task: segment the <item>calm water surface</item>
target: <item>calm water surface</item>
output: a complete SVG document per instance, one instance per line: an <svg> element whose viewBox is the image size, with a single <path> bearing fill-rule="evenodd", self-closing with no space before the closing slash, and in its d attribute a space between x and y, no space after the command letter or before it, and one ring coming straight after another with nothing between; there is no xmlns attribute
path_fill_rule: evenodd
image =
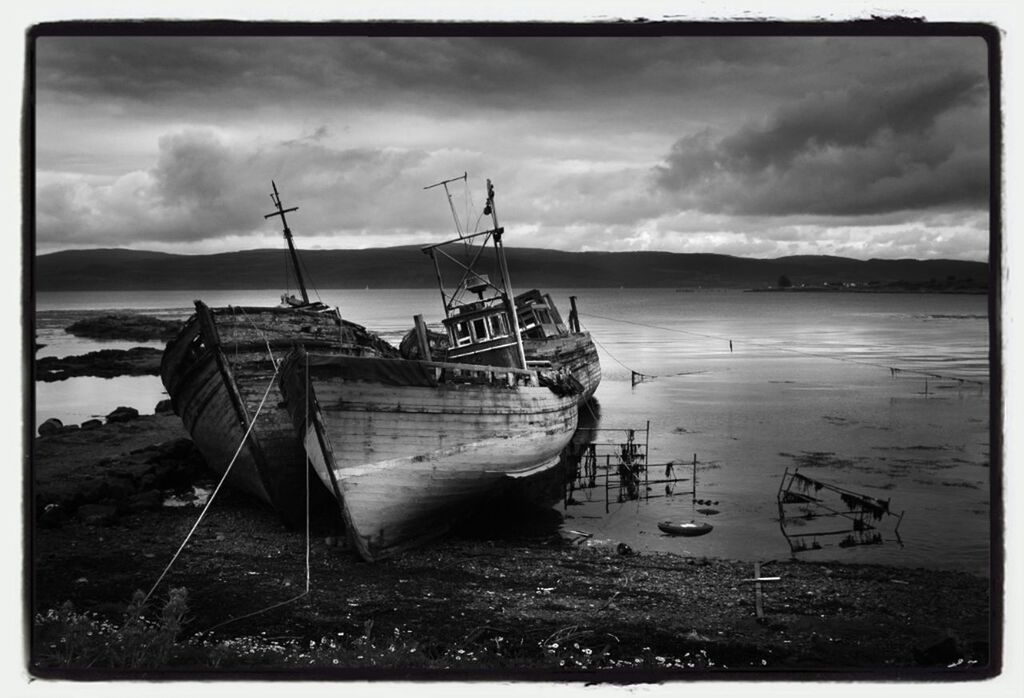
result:
<svg viewBox="0 0 1024 698"><path fill-rule="evenodd" d="M696 454L698 498L717 502L718 514L703 516L715 529L701 538L674 538L659 533L658 520L693 518L689 480L676 486L676 496L611 504L606 515L604 489L576 495L584 504L565 508L565 528L592 534L595 541L625 542L635 548L764 561L791 556L779 526L776 498L783 472L796 468L814 478L891 501L892 510L905 512L898 543L887 529L884 544L844 549L826 541L822 549L800 553L801 558L987 571L990 551L988 317L985 297L931 294L890 295L598 289L576 292L582 323L598 343L604 374L595 406L601 428L650 428L650 463L678 462L687 477ZM274 305L278 296L268 291L194 291L190 292L38 294L37 301L39 356L78 354L98 348L135 346L133 342L102 343L70 337L62 329L90 309L130 309L170 318L186 318L196 297L212 305ZM37 386L37 421L53 415L73 424L126 403L150 414L163 393L158 377L105 379L81 378ZM323 301L340 306L344 316L396 341L410 327L413 314L439 320L441 303L436 290L331 290L320 293ZM551 292L564 314L568 312L568 290ZM648 376L634 386L632 371ZM662 484L651 493L664 496Z"/></svg>

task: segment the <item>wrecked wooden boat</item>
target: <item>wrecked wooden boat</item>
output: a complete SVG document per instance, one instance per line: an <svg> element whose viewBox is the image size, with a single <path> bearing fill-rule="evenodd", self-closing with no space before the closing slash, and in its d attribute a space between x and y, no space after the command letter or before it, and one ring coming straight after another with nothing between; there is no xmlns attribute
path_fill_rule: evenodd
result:
<svg viewBox="0 0 1024 698"><path fill-rule="evenodd" d="M297 209L283 209L275 183L271 197L278 211L265 217L280 216L301 298L284 295L280 307L210 307L197 299L194 313L164 351L160 374L173 406L208 465L221 476L231 467L226 483L272 506L290 524L297 525L306 518L306 459L280 393L276 365L297 342L326 355L396 356L398 350L360 325L344 320L337 309L310 300L285 214ZM330 502L332 498L327 492L314 490L311 496Z"/></svg>
<svg viewBox="0 0 1024 698"><path fill-rule="evenodd" d="M467 272L450 298L439 278L447 315L457 334L469 327L457 361L327 355L301 348L289 354L281 366L284 399L316 473L337 495L353 545L365 560L380 560L438 537L502 490L509 478L524 478L553 469L577 427L577 401L584 387L567 372L527 367L501 242L503 230L492 213L494 228L424 249L432 255L447 244L482 238L481 250L491 241L502 273L498 285ZM415 320L422 349L428 344L421 316ZM493 213L493 189L488 181L488 206ZM477 294L477 300L456 302L468 292ZM474 331L482 324L489 332Z"/></svg>
<svg viewBox="0 0 1024 698"><path fill-rule="evenodd" d="M527 365L533 367L567 371L583 386L578 398L581 407L595 394L602 377L600 360L590 333L581 330L574 296L570 297L571 309L567 325L550 295L534 289L515 296L515 303ZM411 329L403 338L400 348L403 357L415 359L428 358L439 361L459 361L467 358L465 344L468 336L477 341L499 336L506 330L499 324L494 326L473 322L474 318L467 315L456 320L446 320L443 324L443 333L427 329L426 345L419 343L416 328Z"/></svg>
<svg viewBox="0 0 1024 698"><path fill-rule="evenodd" d="M502 488L506 477L524 477L554 467L577 426L576 396L539 371L408 360L330 356L299 350L289 354L282 366L285 399L302 433L307 455L320 478L332 487L341 506L350 538L364 560L379 560L441 536Z"/></svg>
<svg viewBox="0 0 1024 698"><path fill-rule="evenodd" d="M570 297L571 310L566 324L551 296L534 288L514 296L515 315L522 340L522 348L527 367L568 372L582 385L578 400L580 407L595 394L602 377L599 358L591 335L580 327L575 296ZM445 315L441 332L415 327L406 334L400 345L403 357L448 362L462 362L504 365L509 359L494 347L499 345L510 346L509 330L503 314L492 315L490 310L481 303L464 303L461 294L444 295ZM480 256L459 259L460 253L467 253L467 248L451 243L468 241L452 205L453 217L459 240L425 249L432 258L438 279L442 280L441 262L453 263L464 272L460 289L471 294L481 294L489 287L489 276L473 271ZM451 206L450 183L468 178L464 176L443 181L425 188L443 187ZM492 197L483 211L485 215L494 214Z"/></svg>
<svg viewBox="0 0 1024 698"><path fill-rule="evenodd" d="M542 367L546 365L559 370L566 370L584 387L580 397L580 405L591 398L597 390L602 376L599 358L590 333L582 330L579 323L575 296L570 297L571 308L567 326L562 319L550 295L534 289L516 297L516 305L523 333L524 349L529 365Z"/></svg>

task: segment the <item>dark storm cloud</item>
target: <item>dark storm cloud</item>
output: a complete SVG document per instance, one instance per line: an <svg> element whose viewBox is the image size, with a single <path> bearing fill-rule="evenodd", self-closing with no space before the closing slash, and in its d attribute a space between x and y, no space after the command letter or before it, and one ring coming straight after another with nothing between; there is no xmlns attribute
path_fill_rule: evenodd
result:
<svg viewBox="0 0 1024 698"><path fill-rule="evenodd" d="M812 95L795 104L780 108L762 124L744 126L730 135L718 136L710 129L677 140L663 165L655 169L657 184L699 210L744 214L786 215L808 213L829 215L872 214L937 206L984 206L988 197L987 149L967 146L973 140L958 137L954 130L937 128L944 117L980 131L986 130L983 77L968 72L956 72L913 85L887 88L859 86L846 90Z"/></svg>
<svg viewBox="0 0 1024 698"><path fill-rule="evenodd" d="M347 100L372 105L410 99L455 113L471 105L525 108L581 107L579 100L640 100L633 107L682 89L704 91L726 76L754 84L777 69L795 69L794 39L733 39L726 42L714 37L625 38L591 37L496 37L492 38L362 37L41 37L36 68L40 89L54 100L104 99L157 107L169 103L183 104L211 96L224 108L290 100L344 104ZM814 42L797 42L795 47L813 48Z"/></svg>
<svg viewBox="0 0 1024 698"><path fill-rule="evenodd" d="M273 177L302 212L296 221L322 245L394 244L451 231L448 212L423 185L464 172L499 183L502 210L540 245L617 249L656 246L694 251L701 245L749 244L762 253L786 244L784 224L801 219L791 232L817 246L827 225L870 225L886 213L898 226L920 218L919 210L979 212L988 187L983 42L972 38L810 37L135 37L43 37L37 45L37 232L40 243L52 245L131 245L227 249L265 244L268 181ZM768 232L729 243L729 234L748 225L783 236L773 243Z"/></svg>

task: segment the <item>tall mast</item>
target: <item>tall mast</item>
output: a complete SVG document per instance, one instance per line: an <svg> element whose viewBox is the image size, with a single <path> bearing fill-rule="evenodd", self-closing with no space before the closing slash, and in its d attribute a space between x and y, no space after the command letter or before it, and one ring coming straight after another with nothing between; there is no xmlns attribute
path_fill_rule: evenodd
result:
<svg viewBox="0 0 1024 698"><path fill-rule="evenodd" d="M502 241L503 230L499 227L494 200L494 192L491 180L487 178L487 202L483 213L491 215L494 233L494 245L499 264L500 271L505 292L505 304L511 323L516 342L521 368L527 369L527 362L516 309L514 301L514 294L511 287L510 279Z"/></svg>
<svg viewBox="0 0 1024 698"><path fill-rule="evenodd" d="M282 207L280 196L276 187L276 183L272 179L273 192L270 196L277 210L276 212L265 215L265 220L275 216L280 216L282 221L284 236L287 242L298 285L302 298L304 304L309 304L309 299L291 232L286 220L285 214L289 212L297 211L299 207L294 207L286 209Z"/></svg>

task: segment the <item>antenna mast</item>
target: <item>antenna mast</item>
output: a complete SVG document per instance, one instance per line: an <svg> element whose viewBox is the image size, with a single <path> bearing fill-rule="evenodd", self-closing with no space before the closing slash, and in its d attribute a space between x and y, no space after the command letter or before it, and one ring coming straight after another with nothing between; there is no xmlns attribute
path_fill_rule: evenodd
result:
<svg viewBox="0 0 1024 698"><path fill-rule="evenodd" d="M468 173L464 172L463 176L446 180L424 187L424 191L438 186L443 186L445 191L459 238L463 238L464 234L462 229L456 212L454 206L450 192L447 185L450 183L461 180L468 181Z"/></svg>
<svg viewBox="0 0 1024 698"><path fill-rule="evenodd" d="M487 201L484 210L485 215L490 214L492 218L494 235L494 245L498 260L504 288L506 309L511 323L517 346L521 368L526 369L527 363L523 341L518 320L518 314L515 305L514 294L511 287L510 278L502 241L503 229L499 227L494 200L494 190L490 179L486 179Z"/></svg>
<svg viewBox="0 0 1024 698"><path fill-rule="evenodd" d="M276 187L276 183L272 180L273 193L269 195L278 211L265 215L265 220L275 216L280 216L282 221L284 236L287 242L302 299L304 304L309 304L309 299L304 280L302 274L297 253L293 241L292 234L286 220L285 214L289 212L297 211L298 207L284 209L282 205L279 193Z"/></svg>

